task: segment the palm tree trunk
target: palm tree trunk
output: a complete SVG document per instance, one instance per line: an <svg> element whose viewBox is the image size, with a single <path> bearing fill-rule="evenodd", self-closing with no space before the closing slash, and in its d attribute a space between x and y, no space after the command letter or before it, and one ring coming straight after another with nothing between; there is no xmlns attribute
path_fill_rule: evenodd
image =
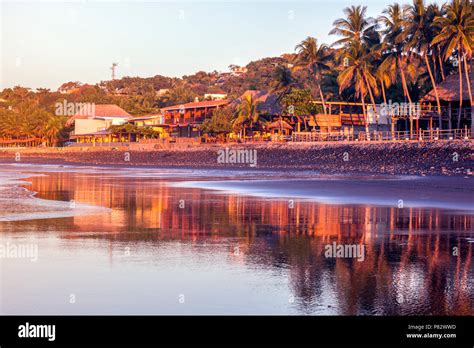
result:
<svg viewBox="0 0 474 348"><path fill-rule="evenodd" d="M444 67L443 62L441 57L441 53L439 49L437 54L440 67L440 68L442 79L443 82L445 79Z"/></svg>
<svg viewBox="0 0 474 348"><path fill-rule="evenodd" d="M368 89L371 102L372 102L374 115L376 119L377 129L378 131L378 119L376 114L377 110L376 109L376 105L373 93L372 94L372 89L370 85L369 84L366 74L364 72L364 78L367 88Z"/></svg>
<svg viewBox="0 0 474 348"><path fill-rule="evenodd" d="M460 127L461 115L462 111L463 91L463 86L462 79L463 81L462 74L462 63L461 48L459 44L458 52L458 56L459 62L458 62L459 82L459 93L460 91L459 100L459 105L457 123L457 129L461 128Z"/></svg>
<svg viewBox="0 0 474 348"><path fill-rule="evenodd" d="M366 140L370 139L369 138L369 128L367 114L365 108L365 96L362 92L361 94L361 98L362 104L363 114L365 121L366 136Z"/></svg>
<svg viewBox="0 0 474 348"><path fill-rule="evenodd" d="M408 98L410 109L411 110L413 109L412 104L412 100L409 93L406 79L405 74L403 70L401 58L397 56L399 68L401 74L402 80L402 84L406 97ZM413 125L413 121L411 117L410 118L410 136L412 133Z"/></svg>
<svg viewBox="0 0 474 348"><path fill-rule="evenodd" d="M401 72L402 84L403 88L406 96L409 102L409 103L411 107L412 101L412 100L409 93L406 79L405 74L403 70L402 63L400 57L398 57L399 66L400 74Z"/></svg>
<svg viewBox="0 0 474 348"><path fill-rule="evenodd" d="M470 100L471 110L471 136L474 132L474 107L473 96L472 94L470 81L467 61L467 57L465 56L464 62L465 72L466 81L467 83L469 96Z"/></svg>
<svg viewBox="0 0 474 348"><path fill-rule="evenodd" d="M385 82L381 81L382 92L384 103L387 104L386 94L385 89L384 83Z"/></svg>
<svg viewBox="0 0 474 348"><path fill-rule="evenodd" d="M435 79L434 78L430 65L427 54L425 52L425 61L429 74L433 87L435 94L437 104L438 114L439 119L441 119L441 106L438 91Z"/></svg>
<svg viewBox="0 0 474 348"><path fill-rule="evenodd" d="M317 80L317 86L319 90L320 96L322 101L324 112L324 114L327 114L327 112L325 100L324 95L323 95L321 87L319 82Z"/></svg>
<svg viewBox="0 0 474 348"><path fill-rule="evenodd" d="M431 62L433 65L433 74L436 82L438 79L438 75L436 59L434 53L435 52L433 52L430 57L431 57Z"/></svg>

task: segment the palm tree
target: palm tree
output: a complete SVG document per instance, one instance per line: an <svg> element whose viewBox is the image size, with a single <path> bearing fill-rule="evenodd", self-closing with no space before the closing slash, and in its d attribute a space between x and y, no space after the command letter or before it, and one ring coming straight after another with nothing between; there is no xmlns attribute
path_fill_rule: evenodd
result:
<svg viewBox="0 0 474 348"><path fill-rule="evenodd" d="M377 26L377 22L372 18L366 16L367 7L357 6L352 6L344 9L345 18L340 18L333 22L334 27L329 34L335 34L343 37L334 43L334 45L344 47L336 54L345 61L344 68L338 77L338 80L340 93L351 86L355 85L356 97L361 97L364 117L366 118L366 130L368 133L368 120L365 108L365 98L368 93L374 110L376 110L374 95L377 91L377 80L373 72L374 70L373 63L379 51L378 43L379 39L379 35L376 30Z"/></svg>
<svg viewBox="0 0 474 348"><path fill-rule="evenodd" d="M53 145L52 144L57 142L59 136L61 131L64 127L65 119L59 116L53 115L48 115L48 118L43 131L42 137L46 139L49 145Z"/></svg>
<svg viewBox="0 0 474 348"><path fill-rule="evenodd" d="M273 73L274 82L273 84L272 93L278 94L278 101L280 101L286 94L290 93L291 89L297 86L297 83L293 77L291 70L284 66L280 65L276 67Z"/></svg>
<svg viewBox="0 0 474 348"><path fill-rule="evenodd" d="M462 80L462 66L464 61L465 74L471 105L471 132L474 132L474 106L468 70L469 70L467 61L472 59L472 53L474 30L474 26L473 5L467 0L452 0L451 4L446 4L444 8L446 12L446 16L440 16L436 17L435 22L441 27L441 31L432 41L433 44L442 43L446 43L445 60L449 59L454 51L457 50L458 62L460 100L457 127L460 128L460 120L462 108L462 97L463 93Z"/></svg>
<svg viewBox="0 0 474 348"><path fill-rule="evenodd" d="M12 139L16 137L21 136L22 130L22 122L16 114L8 110L0 110L0 135L5 138Z"/></svg>
<svg viewBox="0 0 474 348"><path fill-rule="evenodd" d="M379 67L375 73L375 76L381 86L382 97L385 104L387 104L386 89L390 87L394 82L395 78L395 72L389 69L383 69L381 65L379 65Z"/></svg>
<svg viewBox="0 0 474 348"><path fill-rule="evenodd" d="M405 41L405 50L410 54L416 54L424 60L432 84L436 99L438 112L438 116L441 117L441 106L437 86L431 67L429 56L433 53L431 44L435 33L435 28L423 0L414 0L412 5L407 5L404 9L406 16L404 20L404 30L399 35L399 40Z"/></svg>
<svg viewBox="0 0 474 348"><path fill-rule="evenodd" d="M243 129L243 140L246 136L246 130L247 124L250 124L250 129L253 129L253 124L258 122L260 117L257 108L259 103L255 99L253 93L244 95L240 104L237 109L236 117L233 123L234 127L238 127L242 131Z"/></svg>
<svg viewBox="0 0 474 348"><path fill-rule="evenodd" d="M295 49L298 53L296 57L295 64L298 69L302 67L307 68L310 79L313 78L319 91L325 115L327 112L324 95L321 86L322 73L329 70L328 62L332 59L327 46L323 44L318 46L317 38L308 37L297 45Z"/></svg>
<svg viewBox="0 0 474 348"><path fill-rule="evenodd" d="M372 103L375 108L375 102L373 92L377 90L377 80L372 72L374 67L370 65L373 58L374 52L369 50L364 44L360 42L352 41L349 46L342 51L342 58L348 60L348 65L339 75L337 79L340 87L340 92L354 85L356 93L356 97L360 97L362 102L364 118L366 119L366 129L367 135L369 130L368 125L368 120L365 105L365 97L369 94Z"/></svg>
<svg viewBox="0 0 474 348"><path fill-rule="evenodd" d="M436 66L439 65L439 74L441 77L441 81L445 81L445 75L443 59L442 55L445 50L446 45L442 43L435 44L431 44L433 52L432 57L434 69L436 74ZM438 17L442 17L445 16L445 9L443 5L440 9L439 4L433 3L428 6L427 11L433 26L433 31L436 37L441 32L441 26L434 20Z"/></svg>
<svg viewBox="0 0 474 348"><path fill-rule="evenodd" d="M385 28L382 32L383 36L383 41L381 49L383 60L378 70L380 70L388 73L392 79L395 79L397 71L400 73L404 95L408 100L411 107L412 101L408 88L406 72L410 75L414 75L414 71L410 71L414 66L407 64L407 56L403 54L404 42L398 39L400 34L403 30L403 22L404 14L402 9L399 4L393 4L383 11L383 15L377 19L383 24Z"/></svg>
<svg viewBox="0 0 474 348"><path fill-rule="evenodd" d="M352 6L344 9L343 11L346 17L337 19L333 24L334 28L328 33L331 35L335 34L343 37L334 43L335 46L341 46L346 45L353 41L360 42L367 42L370 38L371 31L378 25L374 19L366 16L367 6Z"/></svg>

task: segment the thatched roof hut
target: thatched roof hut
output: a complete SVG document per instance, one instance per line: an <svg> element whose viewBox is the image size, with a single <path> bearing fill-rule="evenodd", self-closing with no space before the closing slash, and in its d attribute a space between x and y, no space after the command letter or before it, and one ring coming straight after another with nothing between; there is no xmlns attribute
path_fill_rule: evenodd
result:
<svg viewBox="0 0 474 348"><path fill-rule="evenodd" d="M449 102L460 102L459 79L459 74L453 74L446 77L446 79L437 86L440 101ZM462 94L463 104L470 101L468 87L466 82L465 73L463 73L463 92ZM436 102L436 98L435 94L434 89L427 94L422 98L422 102ZM471 89L474 93L474 72L471 71L469 75Z"/></svg>
<svg viewBox="0 0 474 348"><path fill-rule="evenodd" d="M267 128L270 129L276 129L285 130L283 129L289 130L293 130L293 126L292 128L288 123L283 120L278 120L276 121L271 123L267 125Z"/></svg>

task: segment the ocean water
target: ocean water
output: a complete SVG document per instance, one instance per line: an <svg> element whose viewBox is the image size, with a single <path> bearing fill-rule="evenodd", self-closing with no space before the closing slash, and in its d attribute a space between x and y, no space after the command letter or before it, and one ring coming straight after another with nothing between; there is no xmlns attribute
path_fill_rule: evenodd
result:
<svg viewBox="0 0 474 348"><path fill-rule="evenodd" d="M472 195L472 179L454 178L371 177L323 176L313 172L224 171L24 165L0 165L0 313L5 314L287 314L336 315L474 315L474 221ZM355 256L328 257L331 246L358 246L364 254Z"/></svg>

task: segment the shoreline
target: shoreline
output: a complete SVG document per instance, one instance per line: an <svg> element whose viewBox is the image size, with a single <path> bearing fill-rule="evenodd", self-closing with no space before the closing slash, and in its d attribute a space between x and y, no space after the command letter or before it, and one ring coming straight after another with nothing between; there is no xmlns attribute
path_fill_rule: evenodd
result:
<svg viewBox="0 0 474 348"><path fill-rule="evenodd" d="M214 194L222 194L253 197L264 199L291 200L313 202L329 205L352 205L394 207L425 209L441 209L452 210L471 215L474 215L474 185L471 177L449 176L426 176L347 173L330 175L309 171L296 171L266 170L259 168L232 170L213 168L209 170L193 168L172 168L164 169L147 167L145 171L138 173L134 170L127 170L135 166L124 167L119 165L75 165L70 163L62 164L35 165L24 162L18 165L0 164L0 179L8 179L0 181L0 205L4 205L9 209L17 204L22 208L25 204L18 199L18 194L5 198L6 189L24 190L22 197L28 193L29 199L27 205L46 206L55 210L59 215L54 217L65 217L58 210L68 210L67 214L80 212L78 210L72 211L66 207L68 202L54 201L45 201L36 197L35 193L24 187L29 177L60 172L69 173L83 173L98 176L106 175L118 178L163 180L171 187L214 191ZM110 172L109 168L121 168L125 170ZM0 213L0 221L12 220L11 218L5 219ZM33 216L26 219L36 219L36 214ZM27 209L34 212L35 209Z"/></svg>
<svg viewBox="0 0 474 348"><path fill-rule="evenodd" d="M371 143L349 144L340 143L318 144L302 143L264 144L206 144L190 147L159 148L148 150L124 146L117 148L95 147L42 148L17 149L13 148L0 149L0 163L18 163L89 166L99 166L149 168L170 168L244 170L313 171L323 174L362 174L436 176L456 176L471 177L474 170L474 153L473 141L451 141L453 142L397 143ZM226 148L237 150L255 150L258 156L257 166L253 167L248 164L222 164L217 161L218 151ZM15 157L19 155L20 161Z"/></svg>
<svg viewBox="0 0 474 348"><path fill-rule="evenodd" d="M34 173L10 172L0 171L0 222L22 221L29 220L71 217L85 215L91 215L109 213L112 211L108 208L75 202L52 200L43 199L37 197L37 192L32 191L25 187L31 184L27 179L39 175Z"/></svg>

